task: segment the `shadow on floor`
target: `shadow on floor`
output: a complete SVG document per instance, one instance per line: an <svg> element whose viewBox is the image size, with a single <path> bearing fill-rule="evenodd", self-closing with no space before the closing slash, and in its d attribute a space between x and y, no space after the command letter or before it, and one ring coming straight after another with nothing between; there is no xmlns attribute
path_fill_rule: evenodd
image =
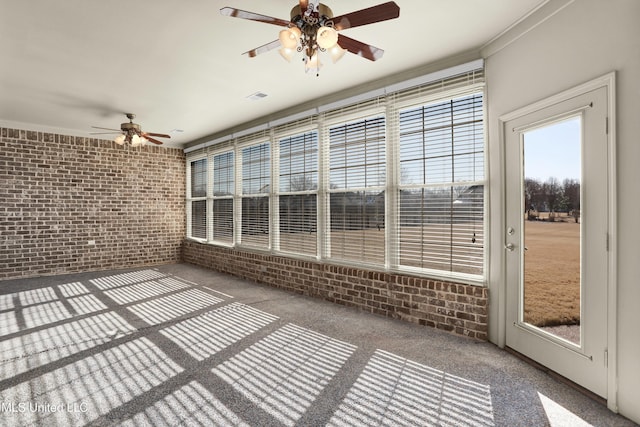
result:
<svg viewBox="0 0 640 427"><path fill-rule="evenodd" d="M184 264L128 271L104 272L0 282L0 417L5 425L117 425L140 426L182 425L319 426L442 426L635 425L564 384L489 344L303 297Z"/></svg>

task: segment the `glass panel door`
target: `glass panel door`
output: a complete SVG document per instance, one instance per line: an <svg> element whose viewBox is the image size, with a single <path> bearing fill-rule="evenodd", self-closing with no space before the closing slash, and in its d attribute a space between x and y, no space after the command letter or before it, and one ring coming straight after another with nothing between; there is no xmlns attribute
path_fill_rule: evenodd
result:
<svg viewBox="0 0 640 427"><path fill-rule="evenodd" d="M506 279L506 345L601 396L607 397L607 369L608 207L608 149L606 128L607 88L601 87L576 96L528 107L528 111L504 122L505 130L506 225L504 239Z"/></svg>
<svg viewBox="0 0 640 427"><path fill-rule="evenodd" d="M581 115L523 132L523 240L524 247L523 284L521 321L579 346L581 337L580 323L581 313L581 226L580 222L581 144Z"/></svg>

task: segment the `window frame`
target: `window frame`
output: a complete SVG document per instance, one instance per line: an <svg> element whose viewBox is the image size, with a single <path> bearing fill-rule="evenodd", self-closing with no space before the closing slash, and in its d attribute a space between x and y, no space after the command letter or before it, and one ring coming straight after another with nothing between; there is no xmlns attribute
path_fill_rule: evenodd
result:
<svg viewBox="0 0 640 427"><path fill-rule="evenodd" d="M274 179L277 183L274 187L273 201L274 213L274 238L273 249L289 256L299 256L305 258L311 258L318 259L321 246L320 235L321 237L319 222L321 206L319 196L321 184L320 138L320 132L318 127L306 127L291 131L274 134L273 142L278 145L274 152ZM281 225L280 204L282 196L314 196L316 209L314 226L316 235L315 248L315 254L294 252L281 248ZM315 133L315 156L316 176L315 189L293 190L283 191L280 186L280 181L282 177L282 142L287 139L291 139L298 136L304 136L311 133Z"/></svg>
<svg viewBox="0 0 640 427"><path fill-rule="evenodd" d="M208 175L209 161L208 156L203 154L187 159L186 176L186 229L187 237L196 241L205 242L208 240L208 218L209 214L208 205L209 179ZM192 164L203 160L205 161L205 173L207 176L205 186L205 195L194 197L192 190ZM205 237L201 237L193 236L193 203L205 201L206 205L205 216Z"/></svg>
<svg viewBox="0 0 640 427"><path fill-rule="evenodd" d="M393 253L394 257L392 266L394 270L424 275L431 277L442 277L448 279L454 279L473 284L482 284L486 283L488 263L487 257L488 219L488 201L487 160L488 156L487 149L487 119L486 92L483 85L474 85L466 87L445 91L434 96L427 96L398 103L395 107L399 125L399 117L401 112L415 108L419 108L429 105L435 105L478 94L482 96L481 118L482 134L482 157L483 177L479 180L454 181L414 184L401 184L400 131L395 135L398 139L395 145L397 158L396 163L397 170L394 194L398 197L396 215L396 225L394 235L396 249ZM471 187L480 185L483 187L482 198L483 205L482 210L482 224L479 231L482 231L482 254L481 259L482 265L480 274L457 272L404 265L400 263L400 192L404 189L429 189L434 188L451 189L455 187L466 186ZM450 217L453 218L453 210Z"/></svg>
<svg viewBox="0 0 640 427"><path fill-rule="evenodd" d="M273 167L273 143L272 138L260 138L258 139L249 141L237 146L236 151L236 166L238 182L236 182L236 194L238 199L237 210L234 214L237 222L237 227L233 230L236 234L234 240L239 247L245 247L255 250L271 250L272 246L273 223L272 219L273 215L272 199L273 191L273 178L274 174ZM245 164L245 150L253 148L257 148L266 145L267 147L266 151L268 154L268 183L259 187L257 192L245 192L244 182ZM264 239L242 238L249 235L245 229L245 201L263 199L264 203L258 203L258 211L256 211L257 217L260 214L259 209L266 205L267 212L266 221L266 233L264 233L264 228L262 234L267 234L266 243L260 245L259 241ZM264 192L259 191L264 185L268 185L268 190ZM260 234L260 230L256 230L253 235ZM261 184L263 176L259 177Z"/></svg>
<svg viewBox="0 0 640 427"><path fill-rule="evenodd" d="M211 233L208 240L213 243L224 246L233 247L235 240L235 222L234 218L236 211L236 187L237 176L236 171L237 167L236 160L236 151L232 148L229 148L213 153L208 156L210 164L211 178L210 176L211 190L211 200L209 212L212 212L207 219L207 223L210 224ZM232 169L233 183L230 195L215 195L216 183L215 179L216 169L216 163L215 158L231 153L232 158L231 165ZM230 241L223 240L218 238L215 232L216 226L214 216L215 203L219 200L231 200L231 237Z"/></svg>
<svg viewBox="0 0 640 427"><path fill-rule="evenodd" d="M252 134L223 141L219 144L208 147L205 154L195 152L187 156L187 170L193 160L208 158L208 165L212 165L214 156L230 151L234 151L235 173L234 212L232 216L234 227L233 244L228 244L210 239L205 243L276 254L298 259L310 259L337 265L356 266L366 265L389 272L406 273L437 279L450 280L476 285L486 285L488 268L487 250L489 198L487 180L488 169L487 165L488 149L486 138L487 128L486 94L484 81L460 84L458 79L450 88L440 88L397 93L386 95L384 101L366 102L344 109L319 112L309 118L281 126L264 129ZM401 183L401 172L399 147L400 137L400 111L429 104L449 101L454 98L471 95L477 93L482 94L483 174L479 183L483 186L481 227L484 239L482 253L482 268L480 274L470 274L402 265L399 260L400 256L399 230L400 224L400 190L407 187ZM366 263L332 257L329 250L331 229L330 200L332 194L340 193L341 189L332 189L330 183L330 150L329 136L331 127L381 115L384 117L384 148L386 181L375 189L384 191L385 200L384 213L384 263ZM316 196L317 249L315 254L293 252L280 249L279 197L290 193L280 190L280 164L279 147L281 139L313 131L317 132L318 142L317 152L318 178L317 189L304 192ZM270 191L260 196L268 199L268 245L256 245L242 240L242 201L256 194L243 194L242 169L242 154L245 147L269 143ZM187 203L187 223L192 211ZM187 238L202 242L204 240L190 236L188 230ZM208 218L214 214L209 209L207 225L211 223ZM189 181L186 189L190 196ZM213 192L211 182L209 191ZM187 197L188 202L195 199ZM370 190L367 185L363 190Z"/></svg>
<svg viewBox="0 0 640 427"><path fill-rule="evenodd" d="M387 189L389 180L387 176L389 172L387 158L388 134L388 119L384 109L374 108L357 113L337 118L326 123L327 138L324 142L327 149L327 162L325 168L325 172L327 176L326 199L326 222L323 226L325 233L324 243L325 247L324 258L333 262L342 263L354 263L375 266L387 267L387 233L385 228L382 235L383 240L382 263L377 263L365 258L357 259L344 256L338 256L332 252L333 242L332 217L334 216L331 211L333 195L341 194L346 195L353 193L362 194L364 199L368 198L368 194L372 192L377 193L374 197L383 195L383 215L386 222ZM384 183L376 185L367 185L366 180L364 186L356 186L350 187L346 181L344 188L332 188L331 177L332 168L331 135L332 129L377 119L382 119L382 163L385 176ZM366 242L365 229L361 235L363 248ZM368 165L365 152L364 162L358 165L366 167ZM345 170L348 168L346 164L348 160L345 156ZM346 225L347 217L342 219ZM363 216L361 226L366 220ZM366 211L366 202L362 204Z"/></svg>

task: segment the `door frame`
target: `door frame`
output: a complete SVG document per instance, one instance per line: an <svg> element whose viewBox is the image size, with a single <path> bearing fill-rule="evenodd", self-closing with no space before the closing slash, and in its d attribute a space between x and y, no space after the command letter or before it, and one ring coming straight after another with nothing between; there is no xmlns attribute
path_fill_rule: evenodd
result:
<svg viewBox="0 0 640 427"><path fill-rule="evenodd" d="M506 243L506 233L505 229L507 206L505 170L507 166L506 160L507 122L603 87L607 88L607 140L608 146L607 171L608 179L607 190L608 194L607 209L608 220L607 285L607 348L608 352L607 375L607 405L610 410L617 412L618 369L617 364L617 212L616 124L615 105L616 107L615 84L616 73L614 71L554 95L500 116L499 123L501 181L499 189L501 193L500 220L494 222L501 232L494 234L494 244L498 247L490 252L499 259L499 263L490 263L498 269L491 276L500 278L498 282L498 294L493 300L497 306L498 328L497 345L503 349L506 344L507 316L507 282L506 278L507 266L504 247Z"/></svg>

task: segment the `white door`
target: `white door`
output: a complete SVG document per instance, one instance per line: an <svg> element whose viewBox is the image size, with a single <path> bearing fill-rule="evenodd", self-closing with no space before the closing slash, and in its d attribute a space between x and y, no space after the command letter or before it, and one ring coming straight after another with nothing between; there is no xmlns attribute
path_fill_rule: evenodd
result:
<svg viewBox="0 0 640 427"><path fill-rule="evenodd" d="M505 122L506 218L505 242L507 305L506 345L601 396L607 398L607 374L608 186L607 87L602 87L528 113Z"/></svg>

